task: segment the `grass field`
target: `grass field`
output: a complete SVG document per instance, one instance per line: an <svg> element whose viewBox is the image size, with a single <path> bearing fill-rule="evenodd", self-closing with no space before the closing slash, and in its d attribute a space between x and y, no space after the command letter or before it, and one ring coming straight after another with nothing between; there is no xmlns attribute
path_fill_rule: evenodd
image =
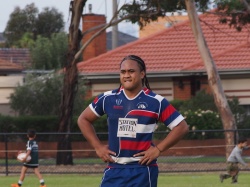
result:
<svg viewBox="0 0 250 187"><path fill-rule="evenodd" d="M194 174L188 173L189 174L184 173L179 173L175 174L159 174L158 187L231 187L236 185L232 185L230 179L225 180L222 184L219 180L219 173L192 173ZM46 182L47 187L98 187L101 180L102 175L72 175L66 174L68 175L43 175ZM18 175L14 176L0 176L0 187L10 187L10 183L15 183L18 179ZM32 174L26 176L25 180L22 186L25 187L39 187L38 179ZM245 187L249 187L250 182L250 178L249 173L240 173L239 182L236 186Z"/></svg>

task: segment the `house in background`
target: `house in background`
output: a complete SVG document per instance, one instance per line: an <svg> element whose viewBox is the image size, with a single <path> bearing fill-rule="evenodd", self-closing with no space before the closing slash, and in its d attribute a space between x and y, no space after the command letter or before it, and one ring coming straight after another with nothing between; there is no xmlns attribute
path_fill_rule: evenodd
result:
<svg viewBox="0 0 250 187"><path fill-rule="evenodd" d="M30 52L29 49L7 48L0 48L0 114L7 115L15 115L15 113L10 109L9 100L10 95L14 90L18 84L23 84L24 78L25 73L36 73L43 74L51 71L35 70L26 70L31 64ZM103 32L102 36L100 40L94 40L94 43L87 47L88 52L87 58L91 58L99 55L106 52L106 51L111 50L112 40L112 32ZM84 19L85 23L84 23L87 29L92 27L92 24L96 25L102 23L100 24L106 23L106 18L104 15L88 14L87 19ZM131 41L135 41L137 38L121 32L118 32L118 46L124 45ZM5 38L4 38L2 33L0 33L0 43L5 42ZM103 45L99 45L100 41ZM99 46L103 46L100 50Z"/></svg>
<svg viewBox="0 0 250 187"><path fill-rule="evenodd" d="M22 72L23 68L22 66L6 60L0 59L0 114L5 115L15 115L15 113L10 109L9 98L11 94L18 84L20 84L20 86L23 82L23 76Z"/></svg>
<svg viewBox="0 0 250 187"><path fill-rule="evenodd" d="M161 31L125 45L91 59L79 63L78 66L79 73L87 80L90 87L90 96L94 96L108 90L119 87L119 64L124 57L131 54L138 55L144 59L147 67L147 75L149 79L151 88L156 92L164 96L169 100L178 99L185 100L189 99L195 95L197 91L204 89L210 91L208 84L206 71L201 58L191 29L189 20L178 23L170 28L166 28ZM250 57L249 26L245 27L240 33L226 24L219 24L219 18L211 14L204 14L199 16L206 41L218 70L224 91L228 98L235 97L239 98L240 104L244 106L250 110Z"/></svg>
<svg viewBox="0 0 250 187"><path fill-rule="evenodd" d="M19 65L23 67L24 68L29 67L31 65L31 61L30 52L28 48L0 48L0 59L7 61L8 61L17 65Z"/></svg>
<svg viewBox="0 0 250 187"><path fill-rule="evenodd" d="M10 109L9 98L11 94L17 86L18 84L22 85L23 83L23 78L24 76L23 71L26 67L30 65L31 61L30 57L30 53L28 49L6 48L0 48L0 114L7 115L17 115Z"/></svg>
<svg viewBox="0 0 250 187"><path fill-rule="evenodd" d="M164 29L169 28L176 25L177 24L183 21L188 20L188 18L187 13L183 12L174 12L169 14L165 17L159 17L156 21L148 23L143 29L139 30L139 38L147 37L148 36L157 32L164 30Z"/></svg>

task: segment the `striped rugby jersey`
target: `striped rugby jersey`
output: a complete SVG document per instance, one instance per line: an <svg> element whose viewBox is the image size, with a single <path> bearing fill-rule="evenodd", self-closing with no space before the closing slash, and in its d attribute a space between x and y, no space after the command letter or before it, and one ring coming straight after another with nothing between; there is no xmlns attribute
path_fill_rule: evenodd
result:
<svg viewBox="0 0 250 187"><path fill-rule="evenodd" d="M128 98L125 93L122 87L119 91L118 89L103 93L96 97L93 102L89 105L92 111L99 117L105 114L107 114L109 149L116 152L116 157L133 157L134 154L147 150L151 145L153 145L152 141L153 133L158 121L162 122L171 129L180 123L184 119L182 115L163 97L146 88L140 91L137 96L132 99ZM134 164L139 162L129 163L130 164ZM110 164L113 166L114 164Z"/></svg>
<svg viewBox="0 0 250 187"><path fill-rule="evenodd" d="M38 159L38 145L36 141L34 140L28 140L26 145L27 149L26 147L27 152L29 150L31 151L30 156L31 156L31 160L30 162L24 163L24 165L29 166L39 166Z"/></svg>

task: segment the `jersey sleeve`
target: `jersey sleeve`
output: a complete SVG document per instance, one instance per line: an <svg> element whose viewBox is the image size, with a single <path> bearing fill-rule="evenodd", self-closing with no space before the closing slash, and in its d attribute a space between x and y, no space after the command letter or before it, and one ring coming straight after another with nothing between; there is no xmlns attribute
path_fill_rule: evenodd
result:
<svg viewBox="0 0 250 187"><path fill-rule="evenodd" d="M103 93L97 96L89 106L92 111L99 117L105 114L104 105L105 107L104 103L106 95L110 94L108 93L110 92L107 92Z"/></svg>
<svg viewBox="0 0 250 187"><path fill-rule="evenodd" d="M33 149L32 148L30 141L28 141L26 147L27 152L28 151Z"/></svg>
<svg viewBox="0 0 250 187"><path fill-rule="evenodd" d="M236 151L235 154L235 156L238 162L241 163L241 164L246 166L247 165L243 159L241 155L242 151Z"/></svg>
<svg viewBox="0 0 250 187"><path fill-rule="evenodd" d="M165 98L161 100L160 115L160 121L162 122L172 130L175 126L177 126L180 122L184 120L184 117L169 103Z"/></svg>

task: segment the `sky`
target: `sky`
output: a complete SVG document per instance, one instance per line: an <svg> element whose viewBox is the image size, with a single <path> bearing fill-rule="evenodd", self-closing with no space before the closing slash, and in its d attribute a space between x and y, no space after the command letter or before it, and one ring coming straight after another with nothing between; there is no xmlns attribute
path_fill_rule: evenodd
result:
<svg viewBox="0 0 250 187"><path fill-rule="evenodd" d="M15 7L18 6L22 9L24 9L27 4L29 4L34 3L37 8L38 8L40 13L45 7L53 8L52 7L56 8L59 12L63 13L64 17L65 25L65 30L68 31L68 28L70 24L69 10L69 6L70 0L8 0L0 6L0 32L4 31L6 26L9 19L10 14L13 12ZM87 2L83 13L88 13L88 5L92 3L92 13L98 14L102 14L106 15L106 18L108 22L112 17L112 4L113 0L87 0ZM138 26L130 23L128 22L123 22L118 25L118 30L133 36L138 37ZM117 0L117 2L121 4L127 1L127 2L130 0Z"/></svg>

